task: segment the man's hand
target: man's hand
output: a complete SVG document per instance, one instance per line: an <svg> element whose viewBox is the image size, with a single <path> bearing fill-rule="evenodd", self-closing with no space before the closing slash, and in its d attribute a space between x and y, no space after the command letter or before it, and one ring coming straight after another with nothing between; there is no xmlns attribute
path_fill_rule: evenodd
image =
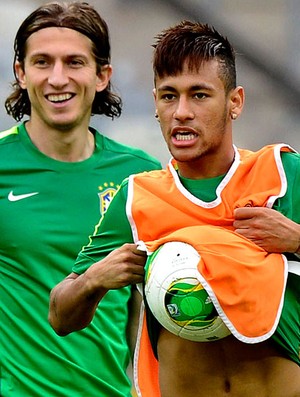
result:
<svg viewBox="0 0 300 397"><path fill-rule="evenodd" d="M146 252L139 250L136 244L125 244L121 247L113 251L102 260L93 264L81 276L73 272L53 288L50 295L49 322L58 335L66 335L72 332L85 328L92 320L99 303L108 290L121 288L130 284L142 283L144 276L144 265L146 261Z"/></svg>
<svg viewBox="0 0 300 397"><path fill-rule="evenodd" d="M300 254L300 225L292 221L277 211L269 208L261 207L243 207L234 210L234 220L233 225L237 233L249 239L268 252L279 253L288 252Z"/></svg>
<svg viewBox="0 0 300 397"><path fill-rule="evenodd" d="M136 244L131 244L127 243L110 253L107 257L91 266L85 273L85 277L90 279L91 284L93 284L107 290L112 289L118 289L130 284L135 284L143 282L144 274L144 267L147 257L146 252L139 250Z"/></svg>

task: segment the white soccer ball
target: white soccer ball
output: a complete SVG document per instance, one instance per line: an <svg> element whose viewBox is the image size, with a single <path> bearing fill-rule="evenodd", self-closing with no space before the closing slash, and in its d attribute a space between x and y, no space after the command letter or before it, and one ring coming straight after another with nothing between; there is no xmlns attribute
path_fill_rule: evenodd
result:
<svg viewBox="0 0 300 397"><path fill-rule="evenodd" d="M205 342L218 340L227 336L231 333L218 314L208 294L197 278L197 265L200 259L200 255L191 245L181 242L168 242L161 246L152 254L148 257L145 268L145 294L146 300L151 311L160 324L170 332L178 336L192 341Z"/></svg>

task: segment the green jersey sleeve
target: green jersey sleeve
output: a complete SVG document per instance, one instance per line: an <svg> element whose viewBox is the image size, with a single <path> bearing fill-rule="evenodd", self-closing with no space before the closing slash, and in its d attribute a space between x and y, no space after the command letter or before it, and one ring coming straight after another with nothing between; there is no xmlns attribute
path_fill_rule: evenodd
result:
<svg viewBox="0 0 300 397"><path fill-rule="evenodd" d="M284 168L287 180L287 190L285 195L277 200L274 205L273 208L295 222L300 224L300 188L299 190L300 182L300 156L298 153L282 152L281 155Z"/></svg>
<svg viewBox="0 0 300 397"><path fill-rule="evenodd" d="M272 338L283 351L290 358L300 366L300 359L299 355L300 343L299 318L299 276L289 273L288 275L283 307L279 323L277 328ZM282 152L281 156L287 180L287 190L285 195L276 201L273 208L292 220L297 223L300 223L300 188L300 158L299 154L287 152Z"/></svg>
<svg viewBox="0 0 300 397"><path fill-rule="evenodd" d="M99 222L96 226L93 234L89 239L89 243L82 248L73 267L72 271L76 273L81 274L94 263L103 259L111 252L126 243L133 243L133 238L130 225L126 213L126 206L128 187L128 179L126 178L122 183L119 189L113 198L108 208L101 218Z"/></svg>

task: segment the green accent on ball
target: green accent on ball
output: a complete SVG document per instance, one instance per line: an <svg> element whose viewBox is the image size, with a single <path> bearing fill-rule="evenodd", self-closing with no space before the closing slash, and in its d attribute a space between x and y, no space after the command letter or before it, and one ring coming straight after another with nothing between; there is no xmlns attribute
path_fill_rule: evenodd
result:
<svg viewBox="0 0 300 397"><path fill-rule="evenodd" d="M192 282L188 282L188 278L183 280L175 280L169 287L165 297L165 305L167 312L171 319L180 325L184 326L186 325L198 327L205 327L215 320L216 311L212 302L208 294L201 284L194 280Z"/></svg>
<svg viewBox="0 0 300 397"><path fill-rule="evenodd" d="M203 309L203 303L195 296L186 296L188 297L183 297L180 304L180 308L184 314L188 316L193 317L197 315L201 315L201 313Z"/></svg>

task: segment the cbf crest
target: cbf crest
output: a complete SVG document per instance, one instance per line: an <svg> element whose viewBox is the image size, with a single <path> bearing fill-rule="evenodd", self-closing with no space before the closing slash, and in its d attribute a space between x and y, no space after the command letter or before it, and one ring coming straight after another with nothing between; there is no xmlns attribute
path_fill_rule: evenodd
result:
<svg viewBox="0 0 300 397"><path fill-rule="evenodd" d="M112 182L105 182L103 185L99 186L100 193L99 191L98 195L100 200L100 213L103 214L107 209L109 205L119 186L120 185L116 185Z"/></svg>

